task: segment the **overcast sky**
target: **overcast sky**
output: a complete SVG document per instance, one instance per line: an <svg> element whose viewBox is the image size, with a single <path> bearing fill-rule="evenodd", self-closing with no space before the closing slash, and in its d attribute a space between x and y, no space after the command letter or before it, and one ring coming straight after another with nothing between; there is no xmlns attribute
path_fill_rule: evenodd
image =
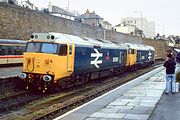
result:
<svg viewBox="0 0 180 120"><path fill-rule="evenodd" d="M69 0L69 7L70 11L75 10L79 11L81 14L85 13L85 12L88 8L90 12L95 11L96 15L97 14L109 22L114 26L120 23L121 22L121 18L128 17L140 17L140 13L136 13L133 11L142 11L143 15L143 17L145 17L150 21L154 21L156 25L156 33L158 33L162 34L163 32L163 25L164 27L164 31L165 35L172 35L170 34L176 35L180 35L180 0ZM47 8L49 2L50 2L54 5L56 5L63 8L67 8L68 4L68 0L29 0L36 6L41 8L42 7Z"/></svg>

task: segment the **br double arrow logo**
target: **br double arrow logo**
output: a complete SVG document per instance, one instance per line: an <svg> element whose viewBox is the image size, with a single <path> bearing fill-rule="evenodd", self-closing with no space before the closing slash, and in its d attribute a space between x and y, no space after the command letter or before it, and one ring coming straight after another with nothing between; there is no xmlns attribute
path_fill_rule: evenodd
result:
<svg viewBox="0 0 180 120"><path fill-rule="evenodd" d="M150 61L152 53L149 51L148 54L148 58Z"/></svg>
<svg viewBox="0 0 180 120"><path fill-rule="evenodd" d="M94 61L91 61L91 64L95 65L96 68L99 68L99 65L97 64L102 64L102 60L98 60L101 56L102 58L102 53L98 53L100 52L96 49L94 49L95 53L91 53L91 57L95 57Z"/></svg>

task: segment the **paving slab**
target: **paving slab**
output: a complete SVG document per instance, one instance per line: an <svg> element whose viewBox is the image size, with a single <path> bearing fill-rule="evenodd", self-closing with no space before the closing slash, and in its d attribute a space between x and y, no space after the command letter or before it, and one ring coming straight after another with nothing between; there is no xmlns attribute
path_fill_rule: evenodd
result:
<svg viewBox="0 0 180 120"><path fill-rule="evenodd" d="M148 120L180 120L180 92L173 94L170 93L169 95L163 94L161 98L157 104L150 117Z"/></svg>

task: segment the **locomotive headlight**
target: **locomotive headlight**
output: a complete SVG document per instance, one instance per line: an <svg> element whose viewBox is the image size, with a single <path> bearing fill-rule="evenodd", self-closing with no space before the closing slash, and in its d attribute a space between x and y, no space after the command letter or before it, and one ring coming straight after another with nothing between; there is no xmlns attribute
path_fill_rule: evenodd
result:
<svg viewBox="0 0 180 120"><path fill-rule="evenodd" d="M47 82L51 81L52 79L52 77L48 75L44 75L43 78L44 81Z"/></svg>
<svg viewBox="0 0 180 120"><path fill-rule="evenodd" d="M19 76L20 79L24 79L28 76L24 73L20 73Z"/></svg>
<svg viewBox="0 0 180 120"><path fill-rule="evenodd" d="M34 39L34 35L31 35L31 39Z"/></svg>

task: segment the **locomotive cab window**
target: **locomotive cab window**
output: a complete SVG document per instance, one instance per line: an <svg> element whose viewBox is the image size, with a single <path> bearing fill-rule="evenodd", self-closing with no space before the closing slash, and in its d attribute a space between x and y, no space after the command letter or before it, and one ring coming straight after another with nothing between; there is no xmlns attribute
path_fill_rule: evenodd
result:
<svg viewBox="0 0 180 120"><path fill-rule="evenodd" d="M29 43L27 43L26 47L26 51L29 52L40 52L41 43L31 42Z"/></svg>
<svg viewBox="0 0 180 120"><path fill-rule="evenodd" d="M69 55L73 54L72 53L72 45L69 45Z"/></svg>
<svg viewBox="0 0 180 120"><path fill-rule="evenodd" d="M53 43L43 43L42 46L41 52L45 53L56 54L57 52L58 45Z"/></svg>
<svg viewBox="0 0 180 120"><path fill-rule="evenodd" d="M131 49L131 47L128 51L129 54L135 54L135 53L134 49Z"/></svg>
<svg viewBox="0 0 180 120"><path fill-rule="evenodd" d="M65 44L60 44L59 49L59 53L57 53L61 56L63 56L67 55L67 45Z"/></svg>
<svg viewBox="0 0 180 120"><path fill-rule="evenodd" d="M31 42L27 44L26 49L27 52L37 52L44 53L53 54L57 54L58 44L54 43L40 42Z"/></svg>

